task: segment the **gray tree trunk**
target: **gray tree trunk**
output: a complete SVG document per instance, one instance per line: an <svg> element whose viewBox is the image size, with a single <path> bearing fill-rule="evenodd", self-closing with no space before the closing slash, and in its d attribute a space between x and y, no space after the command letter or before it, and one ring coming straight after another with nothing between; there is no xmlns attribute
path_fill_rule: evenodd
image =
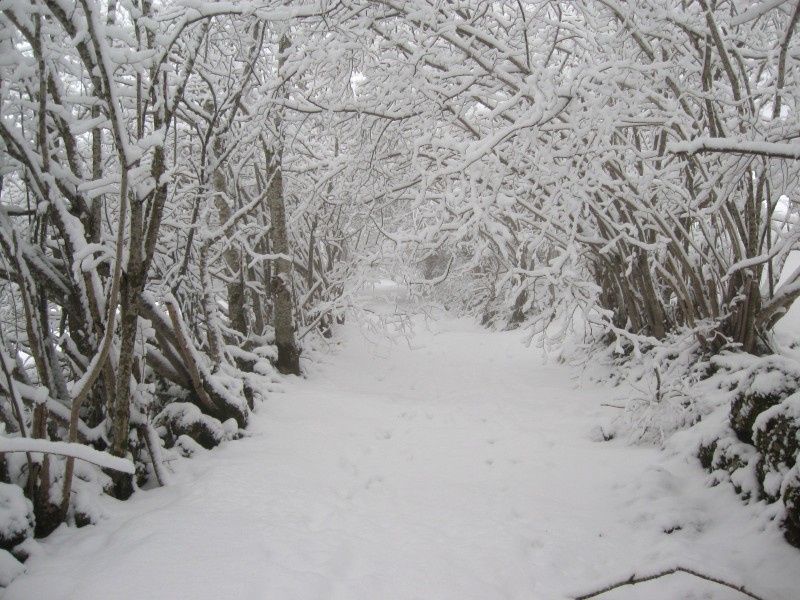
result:
<svg viewBox="0 0 800 600"><path fill-rule="evenodd" d="M246 307L245 285L241 270L241 257L232 240L228 240L228 246L222 255L228 268L230 277L227 287L228 316L231 328L240 334L243 340L247 339L249 331ZM231 217L234 211L229 204L228 195L228 184L223 165L218 163L212 178L215 205L218 211L220 226L224 225ZM223 153L222 140L217 138L215 145L215 157L217 161Z"/></svg>
<svg viewBox="0 0 800 600"><path fill-rule="evenodd" d="M281 373L299 375L301 371L299 362L300 351L295 338L294 329L291 271L290 253L287 230L280 154L275 155L265 150L265 154L269 165L267 199L270 213L271 223L272 253L281 255L275 262L272 279L270 283L274 308L275 340L278 352L278 358L276 366Z"/></svg>

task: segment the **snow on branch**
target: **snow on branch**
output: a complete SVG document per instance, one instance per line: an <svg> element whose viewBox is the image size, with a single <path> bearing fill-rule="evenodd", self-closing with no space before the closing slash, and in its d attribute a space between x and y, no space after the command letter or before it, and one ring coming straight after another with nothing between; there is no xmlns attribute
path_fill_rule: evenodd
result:
<svg viewBox="0 0 800 600"><path fill-rule="evenodd" d="M409 285L437 285L445 281L449 275L454 261L455 256L451 256L445 269L441 274L437 276L430 279L421 279L417 280L409 281Z"/></svg>
<svg viewBox="0 0 800 600"><path fill-rule="evenodd" d="M43 439L23 438L12 438L0 437L0 453L11 452L36 452L54 454L76 458L96 465L100 467L124 473L135 474L135 466L130 460L113 456L107 453L99 451L82 444L52 441Z"/></svg>
<svg viewBox="0 0 800 600"><path fill-rule="evenodd" d="M786 0L765 0L767 1L752 5L740 14L733 17L730 22L731 26L739 26L755 20L759 18L768 12L786 3Z"/></svg>
<svg viewBox="0 0 800 600"><path fill-rule="evenodd" d="M703 137L692 141L667 143L666 151L673 154L684 154L693 155L704 152L753 155L796 160L800 159L800 144L750 141Z"/></svg>

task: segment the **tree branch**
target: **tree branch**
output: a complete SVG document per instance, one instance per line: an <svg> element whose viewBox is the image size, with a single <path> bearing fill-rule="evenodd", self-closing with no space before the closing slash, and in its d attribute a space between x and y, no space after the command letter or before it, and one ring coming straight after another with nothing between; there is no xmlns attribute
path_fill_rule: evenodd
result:
<svg viewBox="0 0 800 600"><path fill-rule="evenodd" d="M574 597L574 600L587 600L599 596L615 589L629 585L634 585L657 579L680 572L685 573L704 580L724 586L739 592L755 600L766 600L762 597L757 595L750 591L742 585L733 584L722 579L701 573L693 569L678 566L670 569L663 570L653 574L637 577L635 573L628 579L607 586L599 590L582 595Z"/></svg>
<svg viewBox="0 0 800 600"><path fill-rule="evenodd" d="M671 142L666 145L666 152L673 154L682 154L690 156L705 152L750 155L781 159L800 160L800 144L780 143L761 141L748 141L723 138L698 138L692 141L682 142Z"/></svg>

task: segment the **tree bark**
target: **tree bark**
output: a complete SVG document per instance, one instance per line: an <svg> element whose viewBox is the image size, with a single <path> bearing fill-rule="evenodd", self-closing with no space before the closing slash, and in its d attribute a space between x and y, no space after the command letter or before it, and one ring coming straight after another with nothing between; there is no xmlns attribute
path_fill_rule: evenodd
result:
<svg viewBox="0 0 800 600"><path fill-rule="evenodd" d="M282 116L279 111L276 120L276 130L279 136L277 153L270 151L265 142L263 148L267 170L267 203L270 211L271 227L272 251L278 255L270 284L274 308L275 341L278 353L276 366L281 373L299 375L301 371L299 362L300 350L295 337L294 326L292 290L292 266L287 227L282 172L283 140L281 135L282 127ZM284 54L290 45L288 37L284 34L279 41L278 69L280 74L284 69L285 59ZM279 93L285 93L282 88Z"/></svg>
<svg viewBox="0 0 800 600"><path fill-rule="evenodd" d="M231 328L240 334L243 340L247 338L249 331L246 307L245 286L242 271L240 253L234 246L234 242L230 237L235 234L235 229L225 241L227 246L223 254L224 259L229 271L229 280L227 284L228 317ZM223 165L219 162L223 154L222 140L218 137L214 144L216 167L212 177L214 201L218 211L220 226L224 226L231 217L233 211L228 201L228 184Z"/></svg>
<svg viewBox="0 0 800 600"><path fill-rule="evenodd" d="M293 305L291 280L292 276L286 219L280 155L273 155L267 152L269 168L269 180L267 198L271 219L272 251L280 256L276 261L271 286L274 309L275 340L278 352L278 357L276 366L281 373L299 375L301 371L299 362L300 352L294 333Z"/></svg>

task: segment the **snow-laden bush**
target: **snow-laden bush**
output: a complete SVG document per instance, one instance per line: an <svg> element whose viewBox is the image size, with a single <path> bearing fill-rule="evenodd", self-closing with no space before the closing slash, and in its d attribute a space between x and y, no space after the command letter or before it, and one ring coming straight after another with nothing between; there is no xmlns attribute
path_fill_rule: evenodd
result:
<svg viewBox="0 0 800 600"><path fill-rule="evenodd" d="M796 547L800 547L800 466L796 463L784 479L784 484L783 501L786 512L786 518L784 522L785 534L788 541Z"/></svg>
<svg viewBox="0 0 800 600"><path fill-rule="evenodd" d="M746 354L730 354L716 357L711 361L715 372L697 386L698 391L714 396L718 407L698 424L672 441L672 448L681 451L693 451L698 457L703 467L713 474L715 483L729 482L745 500L759 500L778 507L778 514L782 515L785 536L790 543L800 547L800 478L798 474L798 457L800 453L800 391L800 363L790 357L778 355L759 357Z"/></svg>
<svg viewBox="0 0 800 600"><path fill-rule="evenodd" d="M730 425L728 404L724 404L689 430L676 435L671 442L671 446L696 455L704 469L713 474L712 483L716 485L727 482L731 484L737 493L745 499L756 498L759 493L759 485L755 467L758 460L758 453L754 447L740 440Z"/></svg>
<svg viewBox="0 0 800 600"><path fill-rule="evenodd" d="M752 364L748 367L732 401L730 416L732 427L741 440L750 444L754 443L754 425L759 415L777 404L800 388L800 362L778 355L770 355L752 360Z"/></svg>
<svg viewBox="0 0 800 600"><path fill-rule="evenodd" d="M661 343L651 340L617 340L609 345L607 336L592 339L590 325L584 324L569 334L572 340L583 335L588 341L568 341L562 345L559 356L562 361L582 368L583 378L614 385L619 389L618 399L612 404L617 410L607 423L601 426L605 438L621 437L636 443L663 445L672 434L696 423L724 401L706 381L712 364L700 354L698 345L689 332L674 336ZM580 349L567 352L567 346Z"/></svg>
<svg viewBox="0 0 800 600"><path fill-rule="evenodd" d="M656 443L688 458L694 456L712 476L712 484L729 483L746 501L761 501L782 519L787 540L800 548L800 362L790 356L779 354L760 356L734 351L725 352L706 358L691 336L674 336L662 343L614 343L598 350L602 342L597 340L568 355L562 350L561 359L577 365L583 364L583 377L616 385L620 391L613 418L598 428L595 440L621 437L636 443Z"/></svg>
<svg viewBox="0 0 800 600"><path fill-rule="evenodd" d="M794 471L800 451L800 393L794 393L760 414L755 421L753 428L755 445L761 456L757 465L757 471L762 487L762 494L767 500L774 502L786 496L788 485L798 486Z"/></svg>
<svg viewBox="0 0 800 600"><path fill-rule="evenodd" d="M70 521L79 527L97 523L107 516L102 500L103 496L113 488L113 479L101 469L83 461L77 461L75 465L75 476L71 499L71 517Z"/></svg>
<svg viewBox="0 0 800 600"><path fill-rule="evenodd" d="M33 534L34 517L32 503L25 497L22 489L16 485L4 483L0 483L0 549L11 550Z"/></svg>
<svg viewBox="0 0 800 600"><path fill-rule="evenodd" d="M166 440L167 447L172 447L179 436L186 435L192 439L204 448L210 449L218 445L227 436L226 427L218 420L204 413L194 404L182 402L175 402L165 407L153 421L161 437Z"/></svg>

